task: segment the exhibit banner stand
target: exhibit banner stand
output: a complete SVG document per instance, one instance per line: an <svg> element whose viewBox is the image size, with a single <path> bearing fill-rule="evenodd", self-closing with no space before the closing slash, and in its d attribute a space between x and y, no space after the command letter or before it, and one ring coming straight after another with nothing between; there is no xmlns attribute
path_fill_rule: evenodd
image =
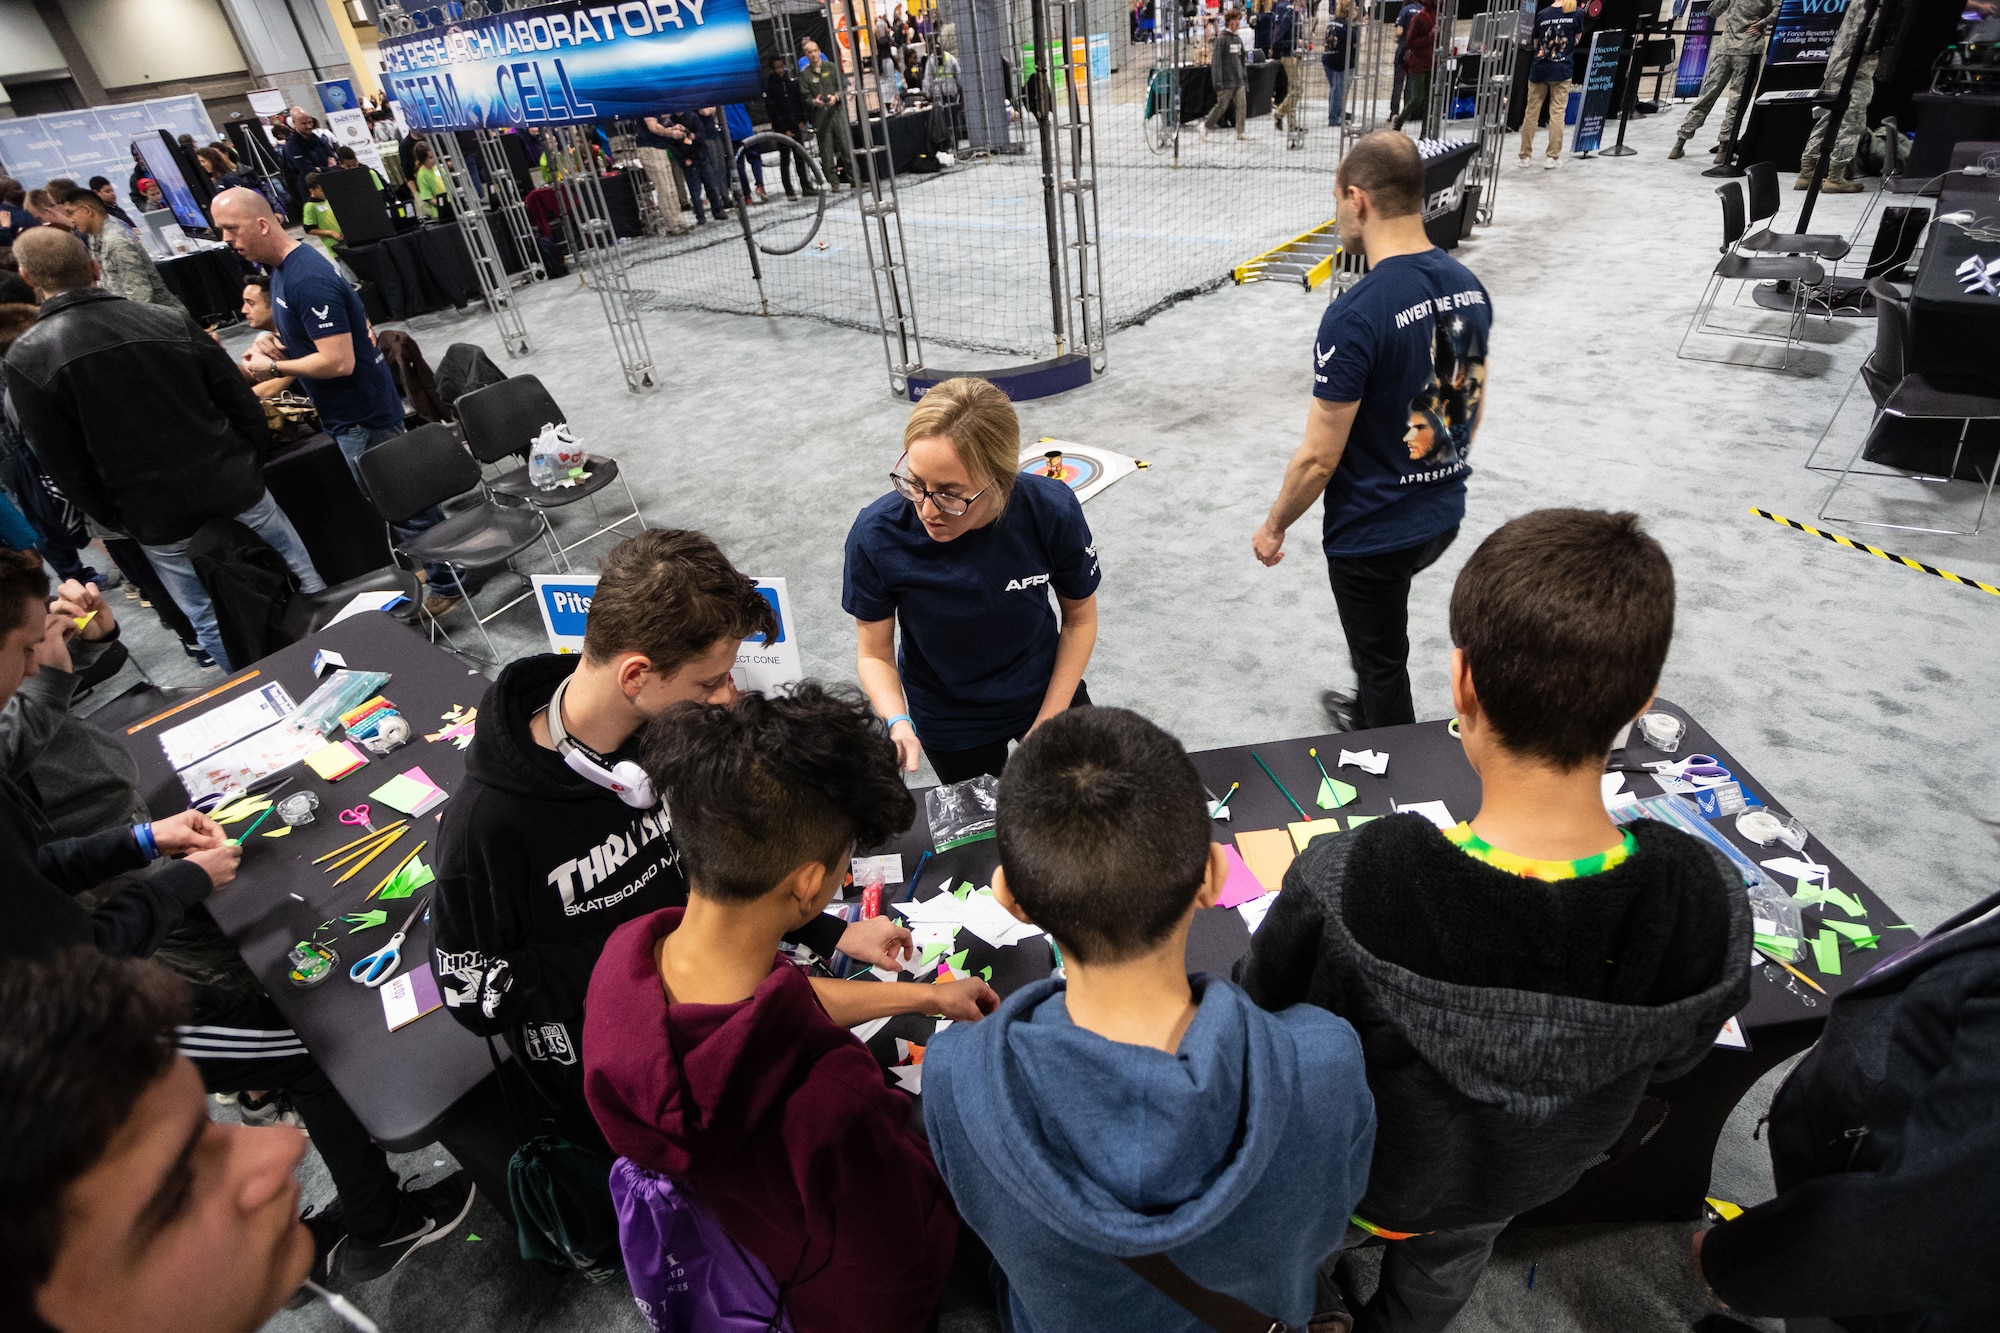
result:
<svg viewBox="0 0 2000 1333"><path fill-rule="evenodd" d="M1622 30L1606 29L1593 34L1585 70L1585 81L1571 151L1580 158L1589 156L1598 150L1609 109L1616 71L1625 36Z"/></svg>
<svg viewBox="0 0 2000 1333"><path fill-rule="evenodd" d="M753 578L757 591L772 608L778 624L777 633L768 641L753 637L741 642L732 674L738 689L770 692L794 685L803 679L803 665L795 631L795 623L786 578ZM552 651L562 656L583 652L589 610L599 578L597 574L530 575L536 604Z"/></svg>

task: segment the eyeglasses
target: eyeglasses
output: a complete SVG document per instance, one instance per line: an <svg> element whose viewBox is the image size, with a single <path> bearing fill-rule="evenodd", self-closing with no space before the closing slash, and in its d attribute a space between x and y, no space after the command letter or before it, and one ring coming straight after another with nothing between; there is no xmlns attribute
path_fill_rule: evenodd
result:
<svg viewBox="0 0 2000 1333"><path fill-rule="evenodd" d="M891 470L890 479L895 490L914 505L919 505L927 499L941 515L954 517L963 516L988 487L984 487L969 497L929 490L917 484L914 479L897 470ZM898 469L907 457L906 452L899 460Z"/></svg>

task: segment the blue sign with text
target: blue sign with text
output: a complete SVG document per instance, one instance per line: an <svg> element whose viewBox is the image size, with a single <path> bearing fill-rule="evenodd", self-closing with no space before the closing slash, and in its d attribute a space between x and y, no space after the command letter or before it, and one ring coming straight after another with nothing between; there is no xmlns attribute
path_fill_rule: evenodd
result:
<svg viewBox="0 0 2000 1333"><path fill-rule="evenodd" d="M1765 65L1826 63L1830 60L1835 39L1851 0L1781 0L1772 28L1765 57Z"/></svg>
<svg viewBox="0 0 2000 1333"><path fill-rule="evenodd" d="M1585 74L1585 79L1572 147L1573 153L1584 154L1596 151L1600 146L1610 106L1624 35L1621 30L1602 30L1593 34Z"/></svg>
<svg viewBox="0 0 2000 1333"><path fill-rule="evenodd" d="M758 60L747 0L627 0L617 4L550 4L434 28L380 42L389 89L413 126L422 129L473 129L565 124L739 102L761 95Z"/></svg>

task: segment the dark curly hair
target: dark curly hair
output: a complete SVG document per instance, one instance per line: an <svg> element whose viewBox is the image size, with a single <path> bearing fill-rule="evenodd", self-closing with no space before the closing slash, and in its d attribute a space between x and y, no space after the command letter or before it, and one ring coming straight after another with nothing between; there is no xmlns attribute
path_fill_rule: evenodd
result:
<svg viewBox="0 0 2000 1333"><path fill-rule="evenodd" d="M694 893L720 901L745 902L761 897L806 861L833 867L850 847L872 847L905 830L915 818L915 804L901 778L896 749L858 689L806 681L784 695L745 694L734 706L683 704L650 721L641 738L641 762L665 798Z"/></svg>
<svg viewBox="0 0 2000 1333"><path fill-rule="evenodd" d="M49 1328L36 1312L37 1293L50 1274L62 1243L64 1191L98 1161L142 1094L175 1060L175 1026L187 1017L186 986L156 964L111 959L90 948L76 948L42 961L10 960L0 968L0 1128L0 1328L41 1331Z"/></svg>

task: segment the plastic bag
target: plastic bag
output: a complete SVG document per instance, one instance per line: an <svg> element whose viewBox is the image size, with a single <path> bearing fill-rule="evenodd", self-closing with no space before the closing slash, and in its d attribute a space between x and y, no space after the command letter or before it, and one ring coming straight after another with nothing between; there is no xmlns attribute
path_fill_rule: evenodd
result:
<svg viewBox="0 0 2000 1333"><path fill-rule="evenodd" d="M998 782L993 776L983 774L963 782L933 788L925 795L925 808L935 849L940 853L964 844L995 836Z"/></svg>
<svg viewBox="0 0 2000 1333"><path fill-rule="evenodd" d="M544 490L553 488L564 472L559 463L561 446L557 436L557 427L552 423L544 423L535 440L531 443L528 463L530 483L536 487Z"/></svg>
<svg viewBox="0 0 2000 1333"><path fill-rule="evenodd" d="M299 705L286 721L299 729L329 734L335 729L340 717L379 692L391 678L388 673L342 669L335 671Z"/></svg>
<svg viewBox="0 0 2000 1333"><path fill-rule="evenodd" d="M1790 943L1796 951L1804 941L1804 924L1799 904L1769 874L1713 828L1695 805L1679 795L1645 798L1613 812L1613 818L1621 823L1643 817L1659 820L1713 846L1731 861L1743 882L1753 917L1753 934Z"/></svg>

